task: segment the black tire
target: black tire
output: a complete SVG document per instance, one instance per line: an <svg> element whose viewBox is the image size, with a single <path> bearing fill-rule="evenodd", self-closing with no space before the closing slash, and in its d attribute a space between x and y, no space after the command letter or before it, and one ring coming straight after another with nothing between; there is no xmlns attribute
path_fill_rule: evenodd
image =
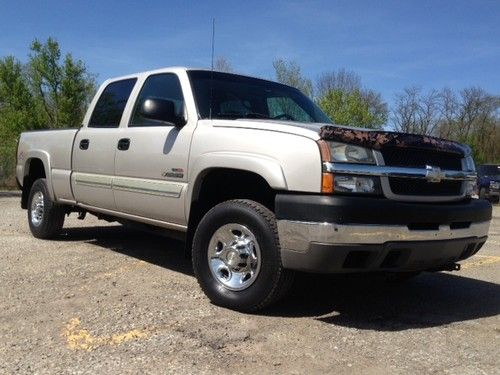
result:
<svg viewBox="0 0 500 375"><path fill-rule="evenodd" d="M219 204L211 209L201 220L194 235L192 251L192 259L194 271L199 284L203 291L214 304L240 311L251 312L263 309L283 297L289 289L293 281L294 271L283 269L281 259L280 248L275 215L263 205L251 200L231 200ZM212 237L217 230L230 223L242 225L249 229L254 235L259 247L261 256L260 269L251 285L242 290L232 290L216 279L210 270L208 256L209 244Z"/></svg>
<svg viewBox="0 0 500 375"><path fill-rule="evenodd" d="M48 239L53 238L59 234L63 226L65 217L65 211L63 207L54 203L50 197L47 185L46 180L42 178L35 181L31 189L28 200L28 221L31 232L35 238ZM33 218L34 200L36 199L43 200L43 211L39 220ZM41 194L41 199L39 194Z"/></svg>
<svg viewBox="0 0 500 375"><path fill-rule="evenodd" d="M481 188L479 192L479 198L482 199L486 199L486 190L485 188Z"/></svg>

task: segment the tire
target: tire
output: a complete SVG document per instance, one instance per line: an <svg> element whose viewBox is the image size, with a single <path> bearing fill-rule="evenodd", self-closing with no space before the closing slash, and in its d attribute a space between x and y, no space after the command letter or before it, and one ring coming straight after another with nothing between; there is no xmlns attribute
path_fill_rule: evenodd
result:
<svg viewBox="0 0 500 375"><path fill-rule="evenodd" d="M65 211L63 207L54 203L50 197L46 181L45 179L38 179L33 183L28 200L28 221L31 232L35 238L48 239L53 238L59 234L63 226L65 217Z"/></svg>
<svg viewBox="0 0 500 375"><path fill-rule="evenodd" d="M482 199L486 199L486 190L485 188L481 188L479 192L479 198Z"/></svg>
<svg viewBox="0 0 500 375"><path fill-rule="evenodd" d="M194 235L192 251L192 259L194 272L200 286L212 303L223 307L246 312L253 312L267 307L285 295L293 282L294 272L282 267L279 241L275 216L270 210L255 201L247 200L231 200L219 204L211 209L201 220Z"/></svg>

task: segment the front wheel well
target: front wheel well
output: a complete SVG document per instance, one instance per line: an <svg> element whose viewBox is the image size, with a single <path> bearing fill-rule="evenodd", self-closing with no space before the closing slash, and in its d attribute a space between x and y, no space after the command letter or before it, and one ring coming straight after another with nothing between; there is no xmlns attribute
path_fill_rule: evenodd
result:
<svg viewBox="0 0 500 375"><path fill-rule="evenodd" d="M267 182L263 177L256 173L242 170L226 168L217 168L206 171L197 178L194 187L189 216L186 250L190 252L194 232L202 218L211 208L218 204L228 200L237 199L249 199L260 203L273 212L274 212L274 203L276 192Z"/></svg>
<svg viewBox="0 0 500 375"><path fill-rule="evenodd" d="M34 158L27 161L26 166L27 171L23 179L22 193L21 200L21 206L23 209L27 209L29 195L33 184L37 179L42 178L46 178L45 168L41 159Z"/></svg>

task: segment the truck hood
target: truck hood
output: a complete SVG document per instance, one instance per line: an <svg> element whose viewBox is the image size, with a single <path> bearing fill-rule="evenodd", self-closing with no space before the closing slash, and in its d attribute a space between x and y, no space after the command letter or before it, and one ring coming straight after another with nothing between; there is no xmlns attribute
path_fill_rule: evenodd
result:
<svg viewBox="0 0 500 375"><path fill-rule="evenodd" d="M463 157L471 155L471 150L469 146L452 141L440 138L424 135L394 132L379 130L372 130L353 128L340 127L328 125L321 127L319 134L322 139L329 140L357 145L378 150L388 147L424 149L458 154Z"/></svg>
<svg viewBox="0 0 500 375"><path fill-rule="evenodd" d="M305 123L288 121L284 121L256 119L221 120L217 119L212 121L213 127L223 127L238 128L262 130L279 132L298 135L311 138L315 140L319 140L319 132L322 126L328 125L327 124L315 123ZM211 120L203 120L207 122Z"/></svg>
<svg viewBox="0 0 500 375"><path fill-rule="evenodd" d="M241 128L280 132L302 136L317 140L322 139L357 145L379 150L386 147L416 148L447 152L459 154L462 156L467 156L471 154L471 150L468 146L452 141L430 136L371 129L352 127L320 123L306 123L287 121L273 121L257 119L218 120L213 120L213 126L218 127L222 127Z"/></svg>

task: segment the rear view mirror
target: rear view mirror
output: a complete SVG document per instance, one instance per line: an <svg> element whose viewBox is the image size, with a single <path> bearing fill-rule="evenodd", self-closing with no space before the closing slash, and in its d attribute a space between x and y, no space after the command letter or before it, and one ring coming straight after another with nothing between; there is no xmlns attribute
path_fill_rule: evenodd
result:
<svg viewBox="0 0 500 375"><path fill-rule="evenodd" d="M185 119L181 117L177 116L175 109L175 103L170 100L159 98L155 98L151 97L144 100L140 108L140 114L144 117L153 120L161 121L171 123L178 127L181 127L185 125Z"/></svg>

